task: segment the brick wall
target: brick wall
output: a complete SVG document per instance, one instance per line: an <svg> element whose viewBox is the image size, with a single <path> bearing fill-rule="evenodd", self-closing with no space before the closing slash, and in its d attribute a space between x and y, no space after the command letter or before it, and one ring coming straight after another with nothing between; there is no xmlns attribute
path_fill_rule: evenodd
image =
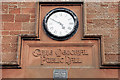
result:
<svg viewBox="0 0 120 80"><path fill-rule="evenodd" d="M105 54L104 52L105 56L105 60L108 62L118 62L118 36L119 33L118 32L119 25L118 24L120 16L118 13L120 12L120 3L118 2L103 2L105 3L101 2L97 3L93 2L95 3L87 3L86 5L87 15L86 13L87 17L87 29L86 34L88 34L97 35L95 34L101 35L103 36L104 48Z"/></svg>
<svg viewBox="0 0 120 80"><path fill-rule="evenodd" d="M3 62L16 62L17 49L18 35L21 34L34 34L35 30L35 11L36 3L32 2L3 2L2 5L2 29L0 30L2 33L2 58Z"/></svg>
<svg viewBox="0 0 120 80"><path fill-rule="evenodd" d="M10 61L15 62L16 60L18 36L20 34L34 34L35 30L35 3L33 2L4 2L2 5L2 12L3 10L2 17L2 24L3 26L1 30L0 30L2 33L2 50L3 58L2 56L4 62L8 62ZM106 56L107 57L105 57L107 61L118 61L118 24L119 19L120 15L118 15L119 10L118 7L118 6L120 7L118 2L113 2L99 3L91 2L93 3L87 2L89 3L85 3L86 9L85 7L86 11L85 15L86 17L86 30L85 34L96 35L96 34L101 35L103 35L103 40L105 44L104 43L105 48L104 48Z"/></svg>

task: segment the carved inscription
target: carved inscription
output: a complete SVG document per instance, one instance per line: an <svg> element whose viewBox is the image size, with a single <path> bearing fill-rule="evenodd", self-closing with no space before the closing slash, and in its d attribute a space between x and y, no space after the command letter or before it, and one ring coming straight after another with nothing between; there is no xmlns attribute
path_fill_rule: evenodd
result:
<svg viewBox="0 0 120 80"><path fill-rule="evenodd" d="M55 49L35 49L32 53L33 56L36 57L40 57L40 61L41 59L40 64L43 65L47 63L48 64L68 64L66 65L77 64L75 63L79 64L83 62L82 61L81 57L84 56L88 56L88 52L87 49L62 49L59 48Z"/></svg>

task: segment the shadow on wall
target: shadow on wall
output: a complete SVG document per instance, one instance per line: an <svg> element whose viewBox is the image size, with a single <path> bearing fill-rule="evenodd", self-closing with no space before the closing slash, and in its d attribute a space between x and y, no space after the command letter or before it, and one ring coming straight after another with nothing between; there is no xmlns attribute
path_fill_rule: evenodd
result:
<svg viewBox="0 0 120 80"><path fill-rule="evenodd" d="M120 2L119 0L118 7L118 54L120 54ZM119 68L118 74L119 80L120 78L120 70ZM118 55L118 60L120 63L120 55ZM119 67L120 67L120 66L119 65Z"/></svg>
<svg viewBox="0 0 120 80"><path fill-rule="evenodd" d="M119 0L118 7L118 54L120 54L120 2ZM119 55L118 60L120 63L120 57Z"/></svg>

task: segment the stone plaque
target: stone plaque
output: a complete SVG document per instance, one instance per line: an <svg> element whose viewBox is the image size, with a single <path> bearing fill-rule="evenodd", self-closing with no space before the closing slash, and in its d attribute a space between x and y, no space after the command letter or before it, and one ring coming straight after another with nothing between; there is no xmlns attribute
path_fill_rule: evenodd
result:
<svg viewBox="0 0 120 80"><path fill-rule="evenodd" d="M31 43L27 45L29 49L26 50L30 50L26 52L28 53L25 53L26 58L27 62L26 61L27 66L34 67L55 67L53 68L58 67L79 67L88 68L92 67L91 68L95 67L96 60L95 62L94 58L95 60L97 55L95 52L95 48L97 51L97 47L96 49L93 43L82 44L80 43L70 43L72 44L66 43L60 43L62 44L56 43L48 43L50 45L47 45L47 43L42 43L36 44L38 46L36 46Z"/></svg>
<svg viewBox="0 0 120 80"><path fill-rule="evenodd" d="M68 71L65 69L55 69L53 72L53 79L56 80L67 80L68 76Z"/></svg>

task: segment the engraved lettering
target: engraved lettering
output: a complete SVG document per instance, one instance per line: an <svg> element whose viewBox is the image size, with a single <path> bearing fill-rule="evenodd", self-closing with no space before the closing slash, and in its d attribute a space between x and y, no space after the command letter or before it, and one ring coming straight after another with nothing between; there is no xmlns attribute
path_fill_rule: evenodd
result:
<svg viewBox="0 0 120 80"><path fill-rule="evenodd" d="M74 64L78 64L82 63L82 61L81 57L86 56L88 56L88 52L87 49L66 49L59 48L55 49L51 50L53 49L36 49L32 52L33 56L42 58L39 60L41 60L40 63L41 65L48 64L65 64L69 65Z"/></svg>

